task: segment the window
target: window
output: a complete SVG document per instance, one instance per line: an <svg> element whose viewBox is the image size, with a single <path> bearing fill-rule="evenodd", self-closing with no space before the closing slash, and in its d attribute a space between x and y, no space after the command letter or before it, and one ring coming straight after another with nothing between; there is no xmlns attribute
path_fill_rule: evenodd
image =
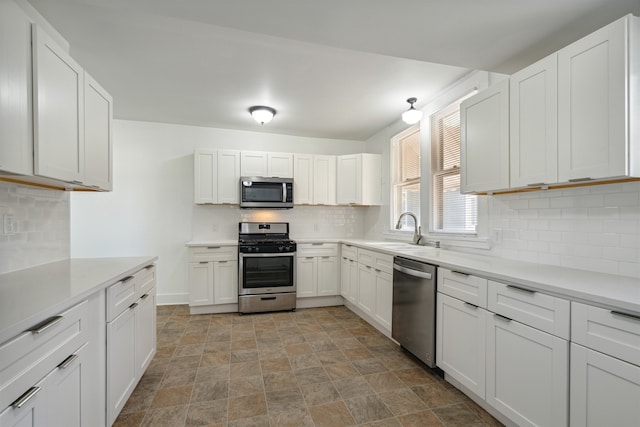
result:
<svg viewBox="0 0 640 427"><path fill-rule="evenodd" d="M420 131L419 124L417 124L399 134L392 138L393 180L392 184L393 192L391 227L393 229L397 220L401 213L406 212L414 213L419 221L420 217L420 138ZM409 217L403 217L401 230L414 231L414 226L413 220Z"/></svg>
<svg viewBox="0 0 640 427"><path fill-rule="evenodd" d="M433 189L432 194L432 232L439 233L475 234L477 222L477 196L460 194L460 103L464 98L435 113L431 116L432 142L432 169L431 167Z"/></svg>

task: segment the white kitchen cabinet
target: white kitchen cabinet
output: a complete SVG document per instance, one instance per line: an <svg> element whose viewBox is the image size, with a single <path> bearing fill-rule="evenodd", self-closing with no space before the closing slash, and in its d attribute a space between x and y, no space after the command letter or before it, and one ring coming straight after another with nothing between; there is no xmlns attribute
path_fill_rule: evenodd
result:
<svg viewBox="0 0 640 427"><path fill-rule="evenodd" d="M479 193L509 188L509 80L504 80L465 100L460 104L461 124L461 193Z"/></svg>
<svg viewBox="0 0 640 427"><path fill-rule="evenodd" d="M486 369L486 324L487 312L484 308L438 292L437 299L436 365L480 398L485 399Z"/></svg>
<svg viewBox="0 0 640 427"><path fill-rule="evenodd" d="M391 331L392 323L393 291L392 275L386 272L375 270L376 274L375 279L375 303L374 318L386 329Z"/></svg>
<svg viewBox="0 0 640 427"><path fill-rule="evenodd" d="M313 162L313 204L318 205L336 205L336 167L337 157L332 155L314 155Z"/></svg>
<svg viewBox="0 0 640 427"><path fill-rule="evenodd" d="M0 1L0 8L0 70L0 98L2 105L2 112L0 116L0 170L12 173L29 175L33 173L33 151L31 81L31 22L17 4L12 1Z"/></svg>
<svg viewBox="0 0 640 427"><path fill-rule="evenodd" d="M520 426L567 426L569 419L568 413L569 377L569 345L568 341L501 316L497 314L490 314L487 319L487 343L486 402Z"/></svg>
<svg viewBox="0 0 640 427"><path fill-rule="evenodd" d="M357 282L358 290L357 307L361 309L364 313L372 318L374 317L376 298L376 276L375 271L371 266L359 264L358 269L358 278Z"/></svg>
<svg viewBox="0 0 640 427"><path fill-rule="evenodd" d="M40 28L34 24L33 29L33 102L34 136L34 174L71 183L83 184L84 179L84 83L84 70Z"/></svg>
<svg viewBox="0 0 640 427"><path fill-rule="evenodd" d="M381 195L381 159L379 154L360 153L359 154L343 155L337 157L337 203L341 205L380 205Z"/></svg>
<svg viewBox="0 0 640 427"><path fill-rule="evenodd" d="M558 161L560 182L573 182L640 175L640 126L636 118L640 115L639 86L637 76L640 72L640 55L637 44L640 40L640 18L628 15L558 51Z"/></svg>
<svg viewBox="0 0 640 427"><path fill-rule="evenodd" d="M510 186L514 188L554 183L558 181L557 141L558 125L558 108L557 104L558 94L558 74L557 54L555 53L510 76L510 138L509 143L510 165Z"/></svg>
<svg viewBox="0 0 640 427"><path fill-rule="evenodd" d="M313 172L314 156L310 154L294 154L294 204L299 205L309 205L313 204L313 193L314 177Z"/></svg>
<svg viewBox="0 0 640 427"><path fill-rule="evenodd" d="M341 244L341 251L342 258L341 265L341 294L345 300L353 304L357 304L358 278L357 248L351 245Z"/></svg>
<svg viewBox="0 0 640 427"><path fill-rule="evenodd" d="M189 303L190 307L224 304L234 304L238 302L238 277L237 246L210 246L208 247L195 247L189 248L189 263L188 272L189 294Z"/></svg>
<svg viewBox="0 0 640 427"><path fill-rule="evenodd" d="M106 332L107 349L106 356L106 408L107 425L111 425L116 419L156 353L156 309L155 266L151 265L112 285L107 289L106 296L107 313ZM134 291L132 298L128 290L131 285ZM133 298L133 302L126 306Z"/></svg>
<svg viewBox="0 0 640 427"><path fill-rule="evenodd" d="M194 152L194 202L197 204L239 204L239 197L240 159L240 152L235 150L220 150L196 149Z"/></svg>
<svg viewBox="0 0 640 427"><path fill-rule="evenodd" d="M298 298L306 297L327 296L339 295L338 258L337 259L338 247L336 243L300 243L297 249L296 279L297 293Z"/></svg>
<svg viewBox="0 0 640 427"><path fill-rule="evenodd" d="M84 185L94 188L108 191L112 190L112 132L113 100L109 93L96 82L89 74L84 72Z"/></svg>
<svg viewBox="0 0 640 427"><path fill-rule="evenodd" d="M255 152L253 151L241 151L241 176L277 177L286 178L293 178L293 154L289 153Z"/></svg>

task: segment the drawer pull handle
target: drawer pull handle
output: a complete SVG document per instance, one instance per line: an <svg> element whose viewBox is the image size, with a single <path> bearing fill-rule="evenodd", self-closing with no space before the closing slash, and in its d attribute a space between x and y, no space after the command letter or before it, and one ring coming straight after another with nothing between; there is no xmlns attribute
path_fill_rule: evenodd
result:
<svg viewBox="0 0 640 427"><path fill-rule="evenodd" d="M143 300L146 299L149 295L150 294L145 294L141 296L142 301Z"/></svg>
<svg viewBox="0 0 640 427"><path fill-rule="evenodd" d="M135 278L133 277L135 276L128 276L124 278L123 278L121 282L123 284Z"/></svg>
<svg viewBox="0 0 640 427"><path fill-rule="evenodd" d="M621 312L617 311L611 311L611 314L617 316L619 316L632 319L638 321L640 321L640 316L635 315Z"/></svg>
<svg viewBox="0 0 640 427"><path fill-rule="evenodd" d="M54 316L28 330L34 334L39 334L44 332L58 323L63 320L63 316Z"/></svg>
<svg viewBox="0 0 640 427"><path fill-rule="evenodd" d="M65 369L79 357L77 354L72 354L57 366L59 367L57 368L64 369Z"/></svg>
<svg viewBox="0 0 640 427"><path fill-rule="evenodd" d="M328 259L331 257L329 256L322 256L322 259Z"/></svg>
<svg viewBox="0 0 640 427"><path fill-rule="evenodd" d="M200 262L198 263L200 264L208 264L208 261L202 261Z"/></svg>
<svg viewBox="0 0 640 427"><path fill-rule="evenodd" d="M230 261L224 260L218 261L219 264L225 264L229 262Z"/></svg>
<svg viewBox="0 0 640 427"><path fill-rule="evenodd" d="M531 294L535 294L536 292L536 291L519 287L517 286L511 285L507 285L508 288L519 291Z"/></svg>
<svg viewBox="0 0 640 427"><path fill-rule="evenodd" d="M207 247L207 249L219 249L222 247L218 246L211 246Z"/></svg>
<svg viewBox="0 0 640 427"><path fill-rule="evenodd" d="M24 405L40 391L42 389L39 387L36 386L32 387L15 401L10 405L15 409L19 409Z"/></svg>
<svg viewBox="0 0 640 427"><path fill-rule="evenodd" d="M309 259L307 260L313 259L313 257L305 257L305 259Z"/></svg>
<svg viewBox="0 0 640 427"><path fill-rule="evenodd" d="M578 182L589 181L593 179L590 177L582 177L584 178L579 178L569 179L568 181L573 183L574 182Z"/></svg>
<svg viewBox="0 0 640 427"><path fill-rule="evenodd" d="M270 300L276 300L276 297L261 297L261 300L265 301Z"/></svg>
<svg viewBox="0 0 640 427"><path fill-rule="evenodd" d="M144 268L148 270L153 268L155 266L152 264L150 265L149 265L145 267Z"/></svg>
<svg viewBox="0 0 640 427"><path fill-rule="evenodd" d="M474 309L478 309L478 306L470 303L468 302L464 302L464 305L470 307Z"/></svg>
<svg viewBox="0 0 640 427"><path fill-rule="evenodd" d="M451 273L464 276L470 276L470 274L468 273L466 273L458 271L451 271Z"/></svg>
<svg viewBox="0 0 640 427"><path fill-rule="evenodd" d="M312 243L312 245L317 246L321 246L325 244L323 243Z"/></svg>
<svg viewBox="0 0 640 427"><path fill-rule="evenodd" d="M527 187L534 187L546 185L544 182L539 182L537 183L531 183L527 184Z"/></svg>
<svg viewBox="0 0 640 427"><path fill-rule="evenodd" d="M510 322L513 320L509 318L498 314L496 313L494 313L494 315L496 318L506 322Z"/></svg>
<svg viewBox="0 0 640 427"><path fill-rule="evenodd" d="M139 303L136 302L132 303L129 307L129 309L134 309L139 305L137 304Z"/></svg>

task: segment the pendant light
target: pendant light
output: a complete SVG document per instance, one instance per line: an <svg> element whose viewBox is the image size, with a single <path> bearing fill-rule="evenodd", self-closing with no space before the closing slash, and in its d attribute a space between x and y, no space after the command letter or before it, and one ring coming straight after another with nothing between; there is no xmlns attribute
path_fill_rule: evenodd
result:
<svg viewBox="0 0 640 427"><path fill-rule="evenodd" d="M265 106L253 106L249 108L249 111L254 120L262 125L269 123L276 114L276 110L273 108Z"/></svg>
<svg viewBox="0 0 640 427"><path fill-rule="evenodd" d="M414 107L414 103L417 102L417 98L413 97L406 100L410 104L410 108L402 114L402 120L406 123L411 125L416 123L421 120L423 114L422 111L416 110Z"/></svg>

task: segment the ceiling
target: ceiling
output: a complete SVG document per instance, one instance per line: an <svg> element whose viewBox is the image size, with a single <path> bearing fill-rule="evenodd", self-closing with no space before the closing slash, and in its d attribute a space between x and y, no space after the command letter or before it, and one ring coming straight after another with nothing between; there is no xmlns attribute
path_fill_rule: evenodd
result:
<svg viewBox="0 0 640 427"><path fill-rule="evenodd" d="M640 0L217 0L28 0L70 43L72 56L114 96L114 114L116 118L247 130L336 139L365 140L397 119L408 106L405 99L416 96L418 108L474 68L509 74L628 13L640 14ZM250 118L248 108L253 105L268 105L278 110L273 122L261 127Z"/></svg>

